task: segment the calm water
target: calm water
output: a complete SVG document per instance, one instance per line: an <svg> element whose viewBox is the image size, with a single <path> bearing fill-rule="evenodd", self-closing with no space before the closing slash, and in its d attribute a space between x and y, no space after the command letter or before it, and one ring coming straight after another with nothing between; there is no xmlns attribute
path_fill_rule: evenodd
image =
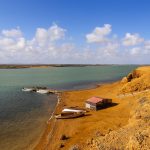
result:
<svg viewBox="0 0 150 150"><path fill-rule="evenodd" d="M138 66L91 66L89 67L79 67L45 68L20 69L0 69L0 149L5 150L22 150L27 149L33 144L42 133L46 125L46 121L47 121L56 104L57 100L55 95L42 95L35 93L22 92L21 88L25 86L47 86L51 88L55 88L61 90L65 90L86 88L91 87L98 83L102 83L117 80L121 78Z"/></svg>

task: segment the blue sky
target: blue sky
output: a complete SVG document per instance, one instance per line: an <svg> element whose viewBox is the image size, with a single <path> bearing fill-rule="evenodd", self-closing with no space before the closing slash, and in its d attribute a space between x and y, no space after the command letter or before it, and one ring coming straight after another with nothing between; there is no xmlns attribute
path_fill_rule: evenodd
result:
<svg viewBox="0 0 150 150"><path fill-rule="evenodd" d="M1 59L0 63L24 63L27 61L31 63L102 63L149 63L148 57L150 54L149 44L150 34L150 8L149 10L150 0L12 0L0 0L0 49ZM40 28L47 30L54 27L54 25L56 30L62 29L62 35L54 40L47 40L41 31L39 31L41 41L41 34L51 46L46 47L48 44L44 41L45 45L38 43L40 41L36 37L37 29ZM88 33L92 36L96 27L101 28L100 30L105 30L105 24L110 24L110 32L102 34L96 34L97 38L105 38L105 41L100 40L92 41L87 38ZM24 40L24 45L18 48L15 47L15 43L19 42ZM18 37L7 35L18 31L22 33ZM134 41L122 45L124 39ZM45 33L46 37L53 36L57 36L50 33ZM60 54L61 52L67 55L62 57L57 55L56 53ZM98 55L101 55L93 61L90 59ZM23 55L27 57L23 60L19 58ZM126 61L126 57L130 57L130 61ZM39 58L41 54L44 55L43 59ZM115 50L110 50L113 45ZM62 49L63 46L63 50L58 51L57 49ZM30 60L35 56L35 60ZM129 36L125 37L128 32ZM107 61L104 57L109 58ZM114 44L118 44L118 46L114 46ZM135 61L132 60L134 56ZM11 55L8 54L10 51Z"/></svg>

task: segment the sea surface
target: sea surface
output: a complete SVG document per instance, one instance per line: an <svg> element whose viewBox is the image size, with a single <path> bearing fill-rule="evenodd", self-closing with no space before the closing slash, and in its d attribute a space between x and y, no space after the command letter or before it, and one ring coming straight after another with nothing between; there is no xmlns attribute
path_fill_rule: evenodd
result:
<svg viewBox="0 0 150 150"><path fill-rule="evenodd" d="M132 65L125 65L123 66L97 66L75 67L60 67L38 68L16 69L0 69L0 150L23 150L32 149L33 144L38 141L39 138L42 134L46 125L46 123L54 109L57 102L57 98L56 95L44 95L36 93L24 92L20 90L24 87L33 86L45 86L59 90L75 90L80 89L91 88L98 84L118 80L125 76L130 72L138 66Z"/></svg>

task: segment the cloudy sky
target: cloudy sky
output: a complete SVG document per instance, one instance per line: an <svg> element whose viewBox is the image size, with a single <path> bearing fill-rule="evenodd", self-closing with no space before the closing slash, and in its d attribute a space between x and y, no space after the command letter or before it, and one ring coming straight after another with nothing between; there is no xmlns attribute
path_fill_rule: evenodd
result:
<svg viewBox="0 0 150 150"><path fill-rule="evenodd" d="M75 63L112 64L150 64L150 10L149 8L150 4L149 0L74 0L4 0L0 0L0 64L21 63L21 64L34 63Z"/></svg>

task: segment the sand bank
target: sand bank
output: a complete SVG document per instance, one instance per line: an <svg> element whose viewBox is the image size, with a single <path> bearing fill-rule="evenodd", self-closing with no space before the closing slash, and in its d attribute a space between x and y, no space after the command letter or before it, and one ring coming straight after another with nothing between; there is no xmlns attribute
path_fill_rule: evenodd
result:
<svg viewBox="0 0 150 150"><path fill-rule="evenodd" d="M97 111L90 111L87 116L79 118L74 119L62 120L55 120L53 117L47 126L47 127L40 141L36 147L35 149L38 150L45 150L43 149L52 150L67 150L71 148L71 147L75 145L79 145L81 149L86 149L90 139L94 138L99 135L104 136L110 132L115 131L123 127L128 124L129 119L131 110L135 107L136 100L137 98L136 96L132 96L118 97L118 93L120 93L120 89L126 84L128 84L129 83L124 83L120 81L117 82L103 85L97 87L93 89L80 90L74 91L63 92L61 96L61 100L59 104L56 109L55 113L57 113L61 112L62 108L65 106L74 106L85 107L85 100L93 96L98 96L107 98L111 98L114 104L114 106L104 109ZM66 140L61 140L61 135L65 135L69 138Z"/></svg>
<svg viewBox="0 0 150 150"><path fill-rule="evenodd" d="M95 112L96 111L90 111L87 116L81 118L65 120L55 120L53 117L47 126L47 127L39 143L36 147L35 149L38 150L46 149L53 150L59 149L60 145L64 145L64 148L60 148L63 149L67 149L74 145L78 143L83 145L87 142L89 137L91 138L93 136L99 132L102 134L105 134L111 130L114 130L123 126L128 123L130 109L131 109L129 98L126 98L126 100L118 99L116 96L118 92L121 83L119 82L114 82L116 83L106 84L93 89L84 90L72 91L62 93L60 102L56 109L55 113L59 113L65 105L66 106L77 106L84 107L85 103L84 104L85 100L93 96L99 96L108 98L112 98L114 104L117 104L112 107ZM63 140L59 140L64 133L67 137L68 135L68 140L62 141Z"/></svg>

